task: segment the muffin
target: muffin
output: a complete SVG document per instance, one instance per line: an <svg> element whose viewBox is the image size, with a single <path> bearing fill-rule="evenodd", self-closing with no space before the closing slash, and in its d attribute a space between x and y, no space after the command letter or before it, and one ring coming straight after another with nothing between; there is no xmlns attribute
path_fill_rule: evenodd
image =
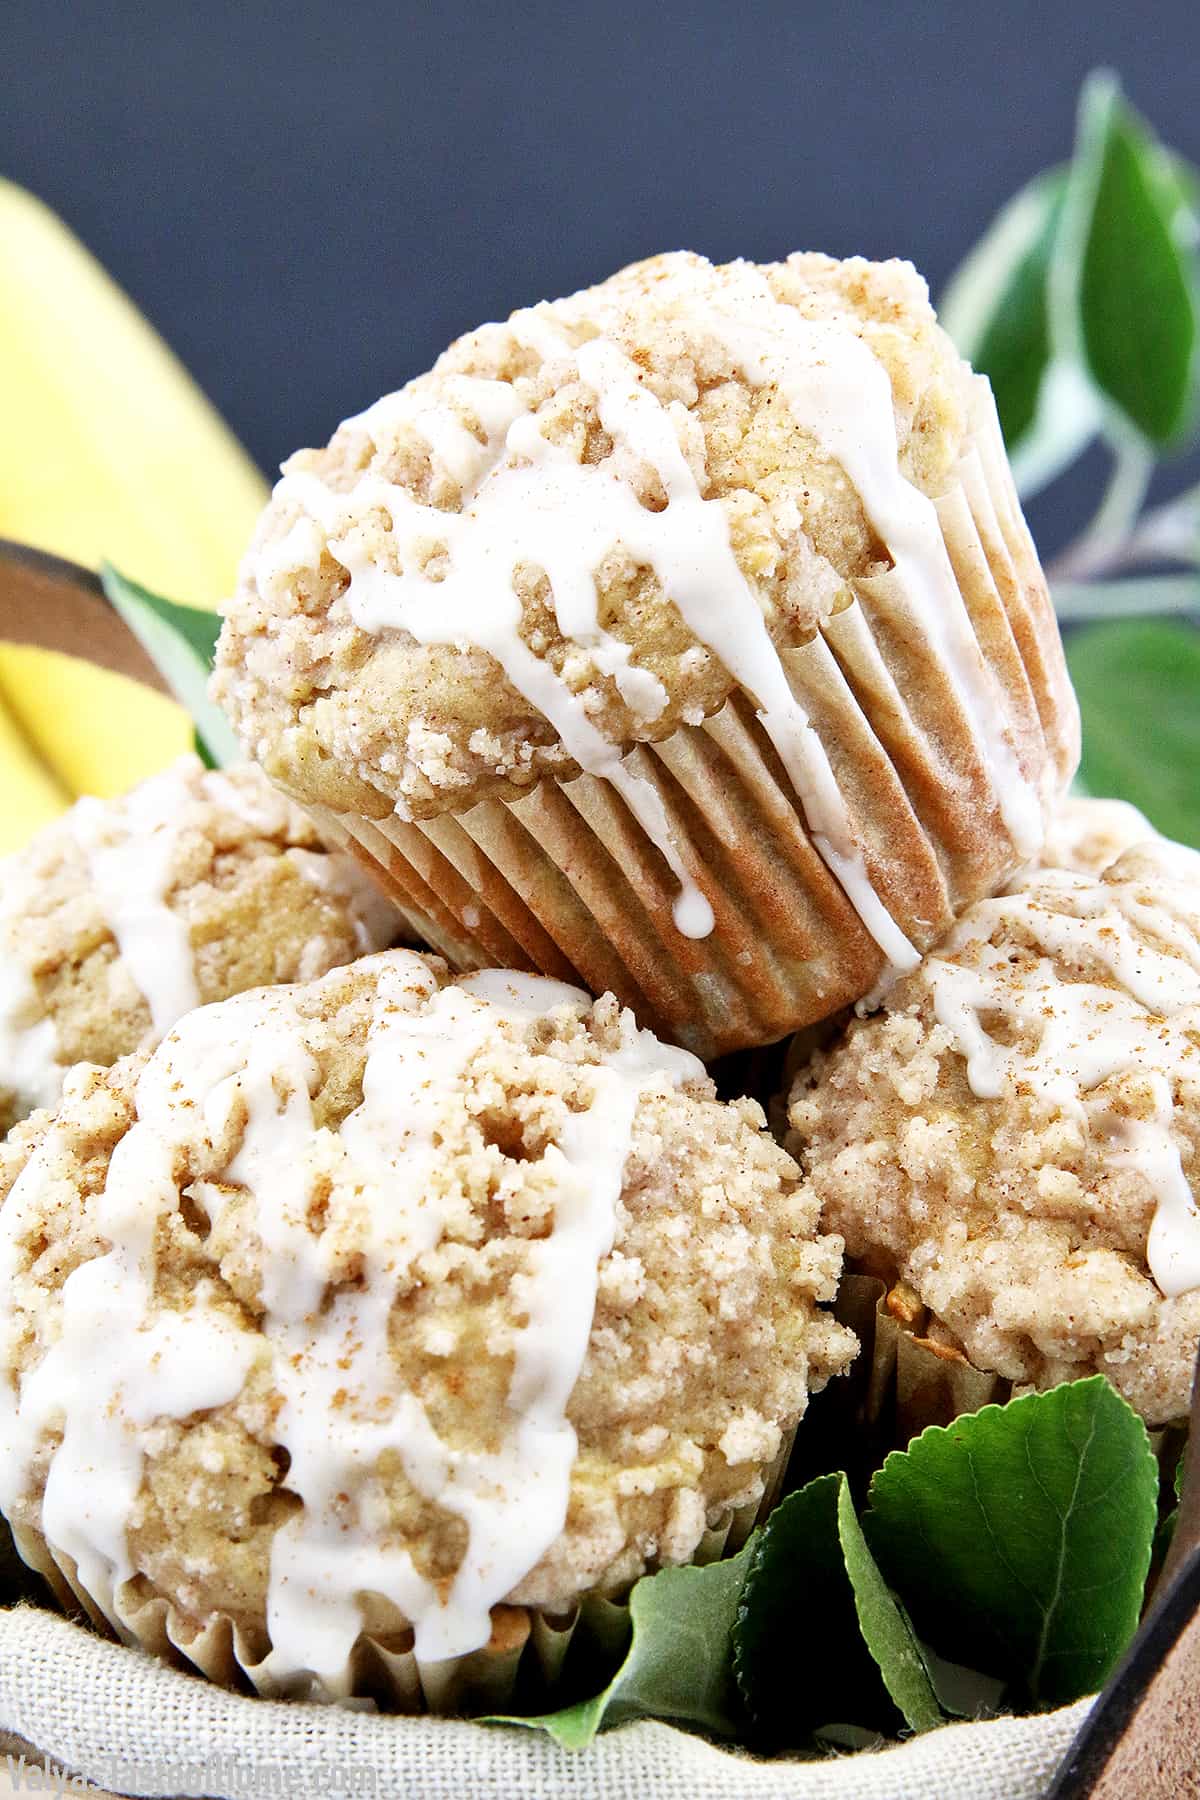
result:
<svg viewBox="0 0 1200 1800"><path fill-rule="evenodd" d="M60 1111L17 1126L0 1157L0 1502L24 1554L130 1639L266 1693L368 1694L408 1709L503 1698L523 1649L558 1639L583 1594L620 1596L643 1570L710 1552L759 1508L808 1396L851 1361L855 1339L818 1306L836 1291L842 1245L816 1230L816 1205L753 1103L719 1103L700 1063L636 1027L628 1011L543 978L494 971L452 982L441 960L395 949L302 985L259 990L189 1013L156 1050L68 1076Z"/></svg>
<svg viewBox="0 0 1200 1800"><path fill-rule="evenodd" d="M1127 801L1071 794L1065 797L1048 822L1045 842L1038 861L1043 866L1099 875L1127 850L1159 835L1148 819L1135 807Z"/></svg>
<svg viewBox="0 0 1200 1800"><path fill-rule="evenodd" d="M55 1105L66 1070L80 1060L104 1065L156 1041L188 1009L264 983L313 978L337 964L394 941L401 927L394 909L351 859L326 849L309 820L251 767L209 773L190 755L116 801L83 800L0 864L0 1132L35 1107Z"/></svg>
<svg viewBox="0 0 1200 1800"><path fill-rule="evenodd" d="M964 908L1038 853L1046 813L1077 762L1078 720L1042 575L1015 497L986 380L973 376L935 322L924 284L908 265L801 255L764 267L675 253L635 265L593 288L465 335L427 373L344 424L326 448L290 458L227 604L214 687L250 755L384 877L418 933L460 969L507 964L614 992L648 1024L706 1057L772 1041L851 1002L918 959Z"/></svg>
<svg viewBox="0 0 1200 1800"><path fill-rule="evenodd" d="M852 1024L843 1042L800 1074L790 1095L791 1148L801 1160L824 1226L843 1235L849 1257L896 1289L893 1309L927 1340L1016 1386L1039 1388L1100 1371L1152 1426L1186 1415L1200 1329L1200 884L1200 855L1156 839L1127 852L1101 875L1036 871L1013 893L971 907L939 950L893 990L881 1015Z"/></svg>

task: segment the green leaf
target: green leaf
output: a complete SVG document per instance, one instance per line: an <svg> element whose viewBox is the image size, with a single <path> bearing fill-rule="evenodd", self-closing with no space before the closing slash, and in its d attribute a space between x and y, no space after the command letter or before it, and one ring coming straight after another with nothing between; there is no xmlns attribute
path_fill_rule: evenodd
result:
<svg viewBox="0 0 1200 1800"><path fill-rule="evenodd" d="M821 1476L782 1502L757 1537L743 1592L734 1637L734 1665L739 1688L760 1735L776 1747L798 1748L821 1727L847 1725L895 1733L901 1721L920 1732L944 1721L909 1622L888 1589L870 1553L857 1518L846 1477L841 1473Z"/></svg>
<svg viewBox="0 0 1200 1800"><path fill-rule="evenodd" d="M216 766L225 766L242 759L232 728L206 692L222 620L211 612L174 603L143 588L106 563L100 573L107 598L139 640L179 702L188 710L205 748L205 760Z"/></svg>
<svg viewBox="0 0 1200 1800"><path fill-rule="evenodd" d="M592 1698L553 1713L536 1716L502 1716L489 1721L544 1729L565 1749L586 1748L601 1727L640 1717L654 1717L690 1725L714 1737L734 1737L745 1727L732 1669L732 1636L753 1539L735 1557L707 1565L665 1569L636 1583L630 1598L632 1634L625 1660L609 1684Z"/></svg>
<svg viewBox="0 0 1200 1800"><path fill-rule="evenodd" d="M198 731L193 730L193 746L196 754L207 769L214 769L218 766L205 741Z"/></svg>
<svg viewBox="0 0 1200 1800"><path fill-rule="evenodd" d="M1066 644L1068 665L1079 698L1083 722L1083 778L1089 792L1126 799L1144 811L1160 832L1200 848L1200 630L1182 621L1131 619L1089 626L1069 634ZM1200 579L1196 580L1196 608L1200 609Z"/></svg>
<svg viewBox="0 0 1200 1800"><path fill-rule="evenodd" d="M1033 424L1042 377L1051 356L1046 284L1051 252L1066 186L1065 170L1054 170L1037 177L1008 202L952 279L939 307L941 321L965 357L991 380L1006 441L1011 450Z"/></svg>
<svg viewBox="0 0 1200 1800"><path fill-rule="evenodd" d="M1028 493L1048 481L1077 456L1098 427L1098 414L1087 393L1066 369L1051 370L1052 352L1048 295L1049 274L1067 185L1067 169L1057 168L1039 175L1006 204L954 276L939 306L940 319L964 356L990 379L1006 443L1023 492Z"/></svg>
<svg viewBox="0 0 1200 1800"><path fill-rule="evenodd" d="M1197 248L1200 244L1200 170L1178 154L1165 148L1162 153L1169 172L1178 186L1188 215L1181 223L1180 234L1185 248Z"/></svg>
<svg viewBox="0 0 1200 1800"><path fill-rule="evenodd" d="M1116 412L1119 430L1131 428L1158 447L1177 441L1191 424L1196 400L1195 359L1200 301L1200 276L1194 252L1194 219L1185 170L1161 148L1141 119L1123 102L1115 77L1103 72L1088 78L1081 96L1076 149L1068 181L1051 286L1054 342L1079 360Z"/></svg>
<svg viewBox="0 0 1200 1800"><path fill-rule="evenodd" d="M1100 427L1102 414L1092 387L1072 360L1055 355L1050 326L1049 283L1067 184L1067 169L1061 166L1036 177L1004 207L952 279L939 307L940 320L974 368L990 379L1017 486L1024 497L1037 492L1077 458Z"/></svg>
<svg viewBox="0 0 1200 1800"><path fill-rule="evenodd" d="M1004 1679L1020 1698L1042 1708L1062 1704L1099 1689L1137 1627L1157 1514L1157 1466L1143 1422L1101 1376L1096 1376L961 1417L947 1428L929 1428L904 1451L891 1454L873 1479L863 1527L885 1577L906 1597L916 1628L935 1650Z"/></svg>

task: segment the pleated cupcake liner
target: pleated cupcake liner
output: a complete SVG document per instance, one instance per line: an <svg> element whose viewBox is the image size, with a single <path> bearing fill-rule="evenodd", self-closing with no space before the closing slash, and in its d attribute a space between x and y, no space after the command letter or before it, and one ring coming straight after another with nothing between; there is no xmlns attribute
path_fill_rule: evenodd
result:
<svg viewBox="0 0 1200 1800"><path fill-rule="evenodd" d="M616 1666L631 1630L627 1596L584 1595L563 1612L503 1604L493 1609L491 1642L474 1653L436 1663L418 1663L410 1645L411 1633L388 1638L364 1632L355 1643L345 1670L327 1684L306 1673L287 1683L275 1678L257 1644L250 1643L229 1615L215 1614L199 1629L161 1596L145 1599L134 1581L118 1586L83 1583L73 1559L26 1525L14 1524L11 1535L25 1564L41 1578L64 1611L81 1612L96 1630L220 1685L272 1698L328 1701L406 1714L477 1715L510 1710L529 1700L542 1709L555 1706L569 1649L575 1646L598 1664ZM765 1474L761 1499L729 1510L705 1531L690 1561L699 1566L737 1552L777 1502L795 1437L792 1429Z"/></svg>
<svg viewBox="0 0 1200 1800"><path fill-rule="evenodd" d="M850 1266L843 1276L833 1313L860 1339L860 1355L845 1379L826 1390L825 1405L836 1410L846 1441L867 1445L867 1460L875 1467L891 1449L903 1448L929 1426L947 1426L960 1415L973 1413L990 1404L1001 1404L1030 1389L975 1366L914 1293L899 1281L890 1283ZM1187 1435L1187 1418L1148 1430L1149 1440L1167 1477L1172 1476Z"/></svg>
<svg viewBox="0 0 1200 1800"><path fill-rule="evenodd" d="M853 1270L843 1275L834 1314L858 1336L862 1350L839 1397L856 1426L872 1440L871 1456L881 1461L889 1449L902 1448L929 1425L947 1426L958 1416L1011 1398L1012 1384L1001 1377L975 1368L961 1351L926 1335L928 1320L923 1308L910 1307L907 1289Z"/></svg>
<svg viewBox="0 0 1200 1800"><path fill-rule="evenodd" d="M560 783L548 778L521 797L487 799L459 813L413 823L312 809L320 827L359 857L391 894L412 927L458 970L510 965L615 994L654 1030L708 1058L775 1041L862 998L883 973L885 959L812 841L793 787L748 698L737 693L711 718L629 751L624 766L655 788L684 865L713 908L716 928L705 940L684 938L671 916L678 886L664 859L610 783L585 773ZM899 927L919 950L932 945L969 901L994 891L1018 863L967 707L940 661L914 595L896 570L857 583L853 599L806 646L781 653L790 683L826 749L874 889ZM1047 806L1073 773L1078 753L1078 719L1046 586L1011 484L989 388L980 382L974 424L949 489L936 503L943 539L1021 771Z"/></svg>

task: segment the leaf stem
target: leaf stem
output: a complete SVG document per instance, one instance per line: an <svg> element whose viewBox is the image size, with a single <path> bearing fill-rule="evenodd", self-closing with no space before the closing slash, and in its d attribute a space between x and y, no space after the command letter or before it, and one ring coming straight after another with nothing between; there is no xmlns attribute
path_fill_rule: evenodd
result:
<svg viewBox="0 0 1200 1800"><path fill-rule="evenodd" d="M1114 558L1127 547L1147 492L1154 468L1154 454L1143 441L1130 435L1121 436L1115 443L1112 474L1098 510L1085 530L1050 566L1048 573L1054 581L1078 581L1107 571Z"/></svg>
<svg viewBox="0 0 1200 1800"><path fill-rule="evenodd" d="M1123 573L1148 564L1171 562L1200 567L1200 483L1146 514L1122 542L1113 542L1106 552L1101 544L1085 556L1085 541L1091 529L1049 565L1048 573L1055 584L1078 584L1096 577Z"/></svg>
<svg viewBox="0 0 1200 1800"><path fill-rule="evenodd" d="M1120 581L1055 583L1052 590L1055 609L1060 622L1070 623L1140 616L1200 614L1200 574L1191 575L1148 577Z"/></svg>
<svg viewBox="0 0 1200 1800"><path fill-rule="evenodd" d="M1161 506L1147 513L1129 539L1126 556L1119 566L1130 567L1140 562L1167 561L1200 564L1200 483Z"/></svg>

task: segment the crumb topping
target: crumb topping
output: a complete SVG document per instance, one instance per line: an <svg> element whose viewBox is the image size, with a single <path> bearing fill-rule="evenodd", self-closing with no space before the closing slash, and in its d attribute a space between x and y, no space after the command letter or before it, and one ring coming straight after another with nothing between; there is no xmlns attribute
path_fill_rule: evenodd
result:
<svg viewBox="0 0 1200 1800"><path fill-rule="evenodd" d="M1200 1160L1200 856L1158 839L1129 850L1100 877L1036 870L1012 893L972 907L939 951L893 991L881 1016L855 1022L842 1045L816 1058L791 1089L789 1143L803 1163L826 1225L844 1235L849 1253L910 1287L980 1367L1041 1387L1099 1369L1152 1425L1186 1413L1200 1322L1200 1217L1194 1195Z"/></svg>
<svg viewBox="0 0 1200 1800"><path fill-rule="evenodd" d="M81 1060L103 1065L156 1040L189 1007L266 983L305 979L393 940L398 929L391 909L348 859L325 848L308 818L252 767L206 772L196 757L187 757L117 801L83 800L4 862L0 882L0 1131L35 1106L55 1104L66 1068Z"/></svg>
<svg viewBox="0 0 1200 1800"><path fill-rule="evenodd" d="M306 1651L336 1688L333 1646L363 1627L402 1634L431 1595L456 1593L496 1506L518 1508L527 1527L494 1540L526 1553L565 1442L564 1515L535 1558L510 1568L501 1599L564 1611L584 1588L619 1591L647 1567L690 1557L708 1524L761 1494L766 1469L812 1392L849 1362L854 1340L817 1306L836 1290L841 1243L816 1231L817 1204L752 1102L718 1103L699 1063L637 1031L629 1013L539 978L490 974L452 983L436 959L392 951L300 987L249 994L191 1015L156 1052L69 1076L59 1116L39 1115L12 1134L0 1162L0 1280L6 1365L15 1383L3 1423L5 1506L81 1563L103 1551L123 1577L167 1598L192 1626L222 1612L264 1656L268 1600L286 1575L350 1588L307 1625ZM66 1477L97 1417L108 1420L87 1455L128 1482L111 1544ZM73 1410L56 1371L84 1330L117 1333L130 1356L163 1352L161 1365L134 1365L98 1339ZM117 1279L126 1299L85 1318L83 1295ZM550 1400L567 1369L561 1426ZM142 1308L143 1330L128 1332L129 1307ZM286 1644L286 1604L272 1610Z"/></svg>

